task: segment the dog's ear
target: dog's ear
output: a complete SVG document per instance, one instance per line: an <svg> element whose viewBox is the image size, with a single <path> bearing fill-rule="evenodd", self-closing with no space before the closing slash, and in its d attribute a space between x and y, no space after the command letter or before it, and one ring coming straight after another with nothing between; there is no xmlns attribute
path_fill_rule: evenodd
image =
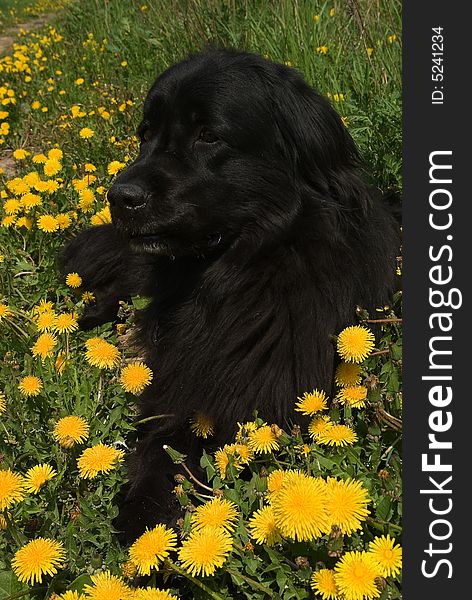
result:
<svg viewBox="0 0 472 600"><path fill-rule="evenodd" d="M278 132L278 142L282 151L291 164L294 176L305 185L322 196L340 206L365 210L370 201L370 196L361 176L361 161L355 144L340 116L325 98L315 92L294 69L290 69L281 65L275 65L276 71L270 82L269 97L272 104L274 122Z"/></svg>

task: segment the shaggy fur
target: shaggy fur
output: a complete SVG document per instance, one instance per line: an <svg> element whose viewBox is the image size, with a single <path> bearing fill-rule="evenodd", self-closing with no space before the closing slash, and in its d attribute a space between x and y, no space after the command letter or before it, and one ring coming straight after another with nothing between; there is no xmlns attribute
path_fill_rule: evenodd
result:
<svg viewBox="0 0 472 600"><path fill-rule="evenodd" d="M141 147L139 157L118 176L109 193L113 224L85 230L68 244L62 256L63 272L79 272L87 289L96 292L97 303L85 311L80 324L86 329L116 318L119 300L136 293L149 295L153 301L140 317L139 339L155 377L140 399L141 418L166 414L139 427L136 450L130 466L130 483L117 523L128 542L158 520L170 522L177 512L170 493L176 469L162 448L165 443L189 455L188 464L196 470L202 444L189 432L189 420L198 410L211 416L216 425L213 448L231 440L236 424L252 418L255 409L265 421L287 427L301 418L292 411L297 396L316 387L331 390L336 357L332 336L354 322L357 304L371 311L389 301L393 286L399 229L382 194L364 181L356 148L337 112L292 69L251 54L214 49L188 58L160 75L147 96L140 128Z"/></svg>

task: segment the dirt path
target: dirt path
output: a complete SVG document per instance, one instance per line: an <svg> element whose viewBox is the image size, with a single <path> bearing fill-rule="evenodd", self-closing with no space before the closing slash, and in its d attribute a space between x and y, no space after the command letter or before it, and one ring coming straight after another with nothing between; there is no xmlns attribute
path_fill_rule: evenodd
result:
<svg viewBox="0 0 472 600"><path fill-rule="evenodd" d="M23 23L20 23L8 29L0 35L0 57L9 52L21 31L29 32L39 29L51 21L55 15L54 13L50 13ZM16 164L12 156L12 151L3 151L0 155L0 167L8 178L14 177L16 173Z"/></svg>

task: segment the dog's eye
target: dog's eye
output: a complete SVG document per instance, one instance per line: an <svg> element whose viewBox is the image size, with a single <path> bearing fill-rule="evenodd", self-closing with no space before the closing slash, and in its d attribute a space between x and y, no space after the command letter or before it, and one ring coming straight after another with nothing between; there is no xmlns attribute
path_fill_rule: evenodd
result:
<svg viewBox="0 0 472 600"><path fill-rule="evenodd" d="M213 132L206 128L202 128L201 132L200 130L199 140L210 144L215 142L219 139Z"/></svg>

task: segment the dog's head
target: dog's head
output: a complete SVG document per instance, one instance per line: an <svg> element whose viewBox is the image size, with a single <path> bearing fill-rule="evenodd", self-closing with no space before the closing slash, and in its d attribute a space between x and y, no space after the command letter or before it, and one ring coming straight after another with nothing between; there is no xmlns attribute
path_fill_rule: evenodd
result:
<svg viewBox="0 0 472 600"><path fill-rule="evenodd" d="M135 250L169 256L203 254L214 248L226 247L239 239L251 239L257 246L291 235L293 224L302 217L304 192L309 189L311 194L326 199L328 208L343 185L341 173L354 170L357 158L355 147L340 118L327 101L312 90L295 70L251 54L226 50L211 50L174 65L158 77L145 100L143 121L139 127L140 153L136 160L118 176L108 193L114 226L127 237Z"/></svg>

